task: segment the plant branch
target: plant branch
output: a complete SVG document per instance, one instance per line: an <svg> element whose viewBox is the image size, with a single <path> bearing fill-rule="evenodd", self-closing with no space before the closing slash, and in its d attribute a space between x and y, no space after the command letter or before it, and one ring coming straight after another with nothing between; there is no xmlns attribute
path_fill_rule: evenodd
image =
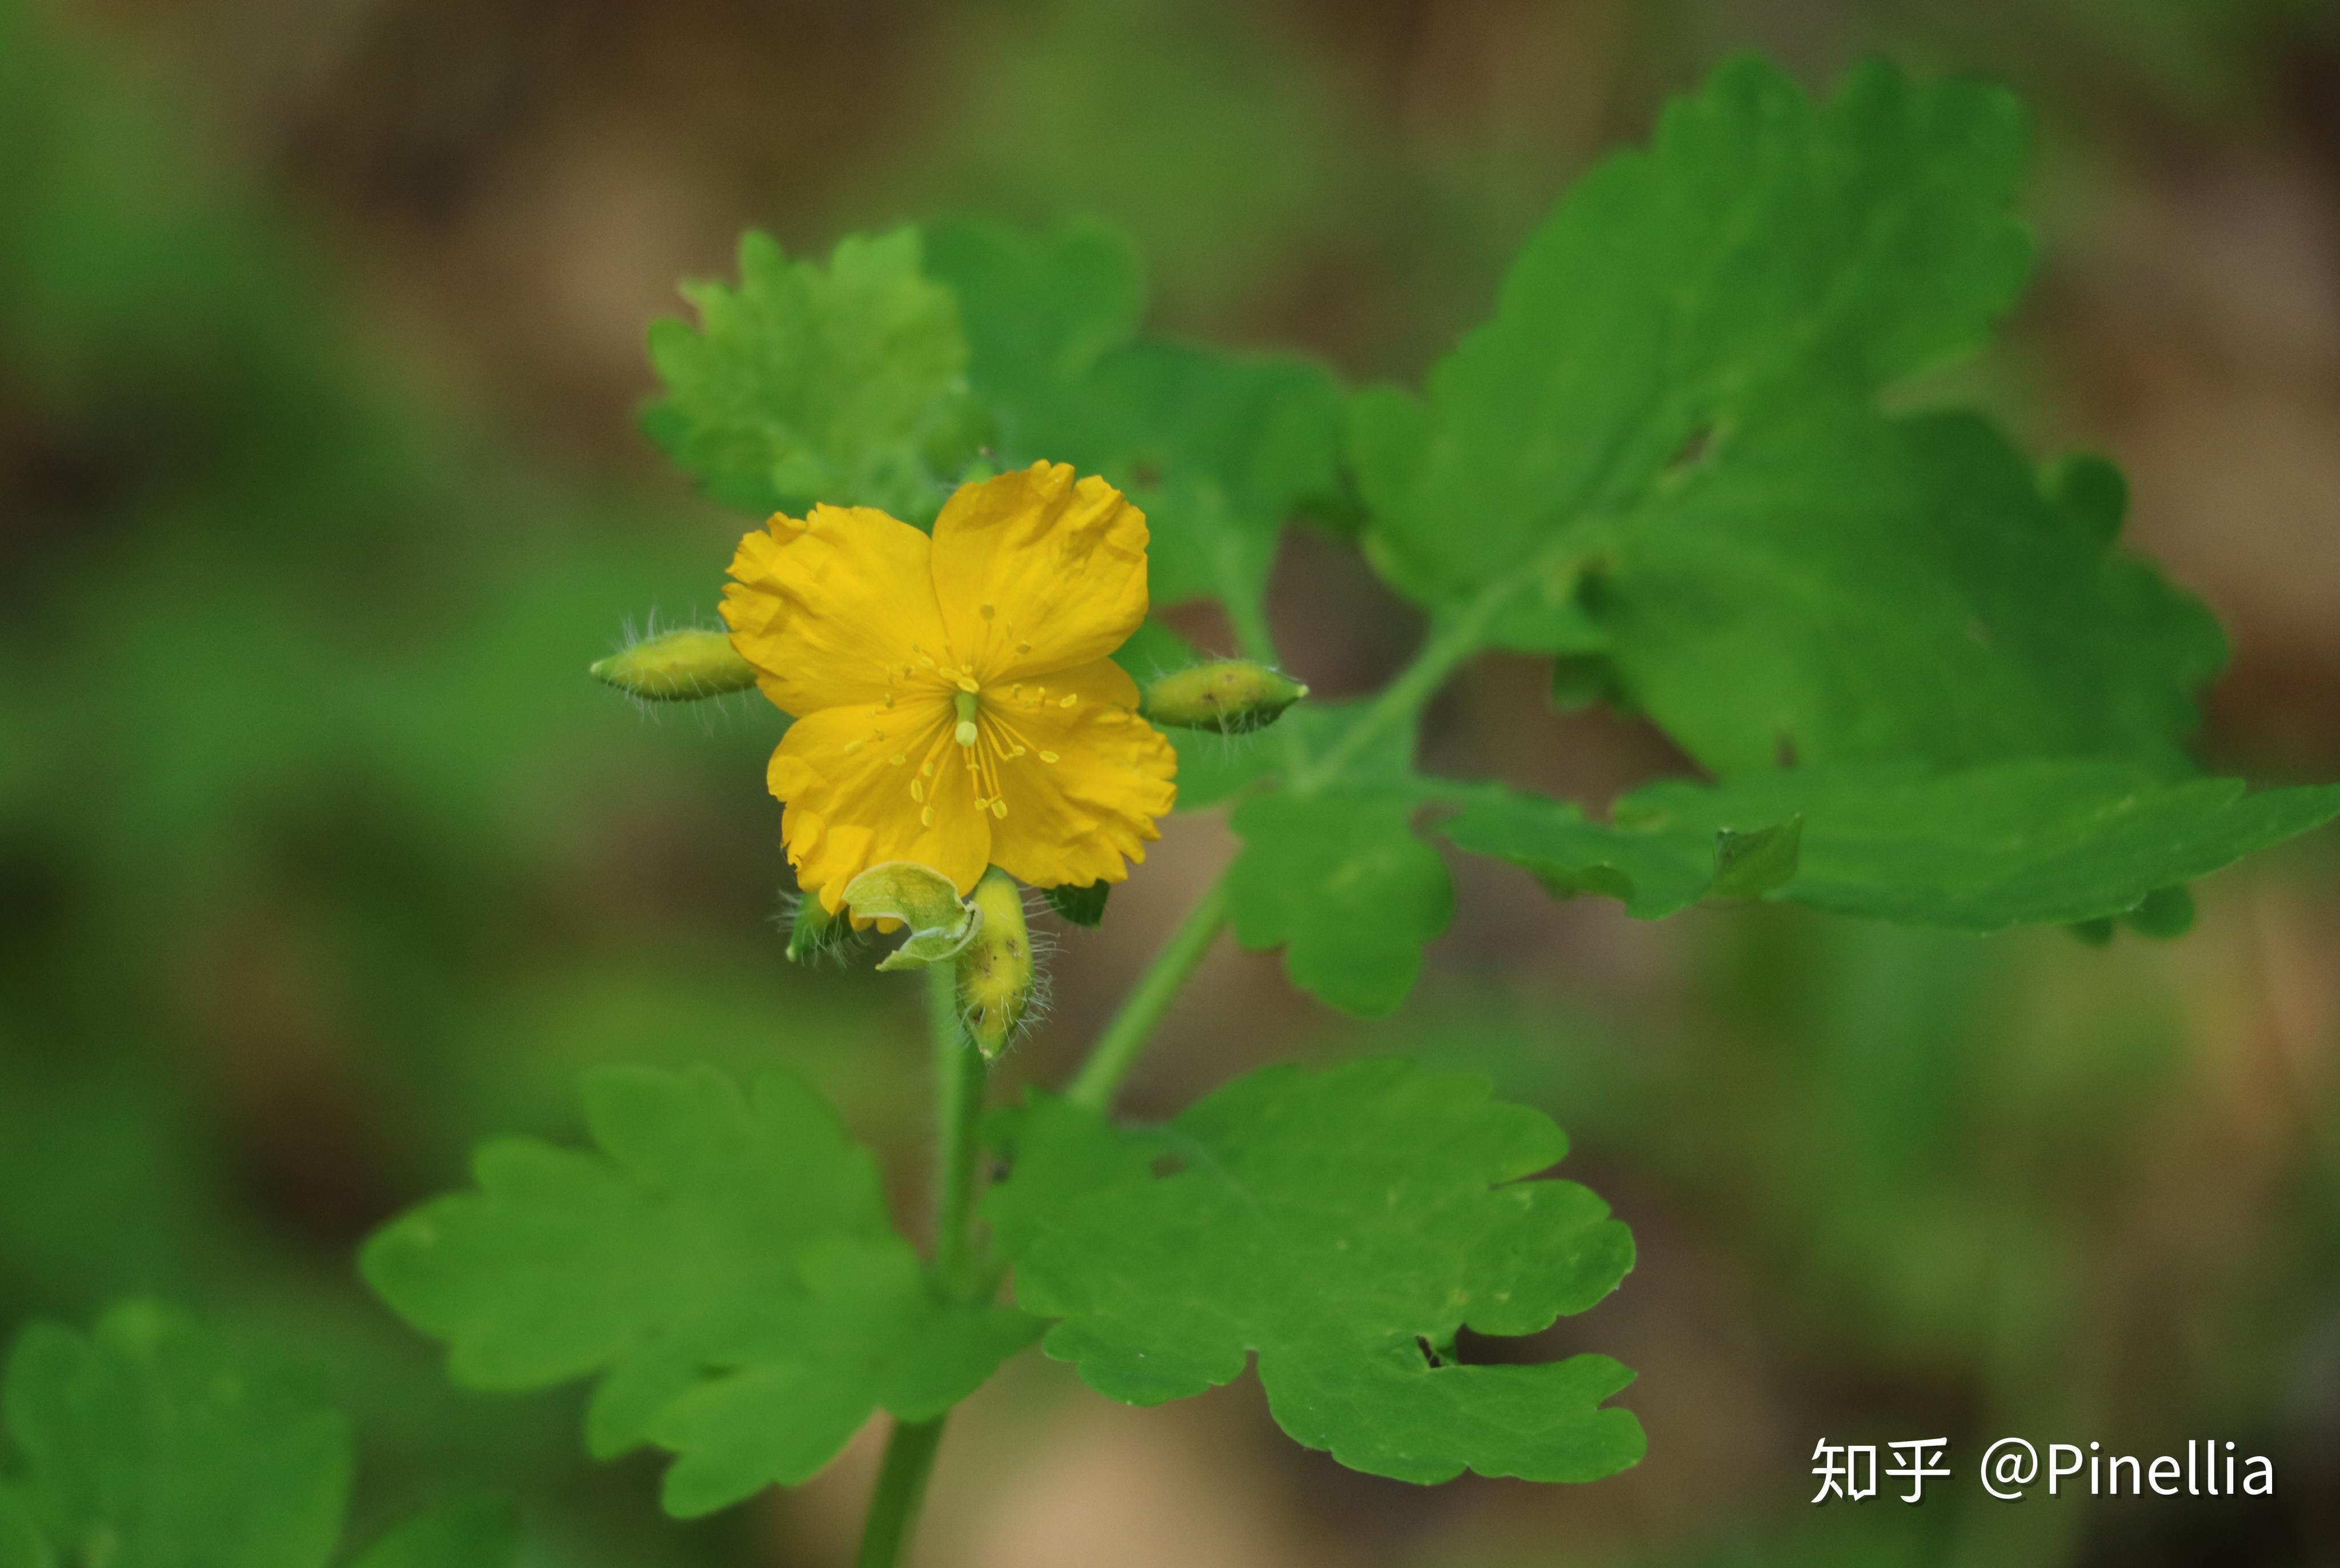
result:
<svg viewBox="0 0 2340 1568"><path fill-rule="evenodd" d="M1483 648L1486 629L1517 590L1517 581L1506 579L1488 587L1448 620L1433 623L1432 633L1413 660L1331 749L1290 780L1294 794L1311 795L1335 780L1343 770L1387 730L1418 714L1461 664Z"/></svg>
<svg viewBox="0 0 2340 1568"><path fill-rule="evenodd" d="M858 1568L894 1568L917 1522L947 1415L916 1424L897 1424L887 1444L857 1560Z"/></svg>
<svg viewBox="0 0 2340 1568"><path fill-rule="evenodd" d="M1228 918L1225 874L1221 874L1170 936L1095 1046L1066 1094L1069 1101L1101 1112L1108 1108L1119 1085L1144 1049L1161 1017L1198 964Z"/></svg>
<svg viewBox="0 0 2340 1568"><path fill-rule="evenodd" d="M985 1102L987 1065L959 1024L955 966L946 963L927 967L927 1006L937 1088L934 1272L941 1290L960 1300L979 1296L996 1283L996 1275L986 1284L972 1253L971 1225L978 1192L977 1130ZM894 1568L914 1531L947 1418L947 1414L922 1423L895 1423L865 1523L858 1568Z"/></svg>
<svg viewBox="0 0 2340 1568"><path fill-rule="evenodd" d="M962 1296L975 1286L970 1275L970 1229L977 1190L978 1126L984 1107L987 1066L966 1034L958 1017L955 967L946 962L926 968L927 1012L936 1079L937 1135L934 1219L935 1270L946 1291Z"/></svg>

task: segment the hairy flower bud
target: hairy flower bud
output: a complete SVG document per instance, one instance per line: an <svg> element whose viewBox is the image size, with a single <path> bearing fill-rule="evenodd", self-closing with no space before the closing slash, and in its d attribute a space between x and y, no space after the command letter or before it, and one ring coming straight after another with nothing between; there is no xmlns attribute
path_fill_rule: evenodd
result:
<svg viewBox="0 0 2340 1568"><path fill-rule="evenodd" d="M1309 688L1263 664L1248 660L1220 660L1199 665L1155 680L1144 690L1142 712L1155 724L1239 734L1264 728L1307 694Z"/></svg>
<svg viewBox="0 0 2340 1568"><path fill-rule="evenodd" d="M957 1001L960 1017L968 1034L987 1059L996 1058L1021 1023L1030 1005L1036 981L1036 967L1019 887L1007 873L992 867L978 883L971 898L980 915L975 937L957 955Z"/></svg>
<svg viewBox="0 0 2340 1568"><path fill-rule="evenodd" d="M757 684L754 670L735 651L726 632L712 630L688 629L658 634L590 665L590 675L639 699L661 701L689 701L748 690Z"/></svg>

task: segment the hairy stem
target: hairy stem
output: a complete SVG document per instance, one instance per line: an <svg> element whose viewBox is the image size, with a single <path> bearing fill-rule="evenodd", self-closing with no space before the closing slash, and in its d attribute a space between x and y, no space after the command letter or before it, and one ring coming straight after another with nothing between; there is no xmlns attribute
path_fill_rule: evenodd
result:
<svg viewBox="0 0 2340 1568"><path fill-rule="evenodd" d="M927 968L927 1003L937 1086L937 1139L934 1265L937 1280L946 1293L962 1299L981 1295L997 1281L981 1279L972 1250L971 1222L978 1192L977 1129L985 1101L987 1065L958 1021L954 966L938 964ZM897 1423L889 1439L865 1524L858 1568L894 1568L915 1528L947 1414L921 1423Z"/></svg>
<svg viewBox="0 0 2340 1568"><path fill-rule="evenodd" d="M1224 875L1211 886L1165 942L1099 1039L1066 1093L1069 1101L1101 1112L1108 1108L1117 1088L1146 1045L1156 1024L1199 963L1227 918L1227 899Z"/></svg>

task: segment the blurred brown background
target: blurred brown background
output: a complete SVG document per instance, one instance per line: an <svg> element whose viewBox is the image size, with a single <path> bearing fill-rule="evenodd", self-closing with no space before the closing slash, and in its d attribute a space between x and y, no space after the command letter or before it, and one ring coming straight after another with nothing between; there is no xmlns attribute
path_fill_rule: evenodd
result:
<svg viewBox="0 0 2340 1568"><path fill-rule="evenodd" d="M521 1496L541 1564L814 1564L849 1561L876 1434L807 1490L686 1528L656 1518L654 1464L589 1464L570 1397L468 1396L353 1284L349 1249L381 1217L459 1176L463 1149L490 1131L573 1132L572 1074L590 1060L794 1062L887 1153L907 1224L920 1225L925 1104L913 1003L872 975L789 972L769 922L786 874L761 772L773 718L752 702L647 721L581 677L630 616L705 617L739 527L664 468L632 423L650 383L640 344L683 275L725 274L743 225L816 253L849 229L969 211L1036 223L1093 214L1125 226L1150 264L1159 326L1320 353L1351 379L1413 378L1487 309L1505 259L1572 178L1733 48L1769 50L1817 86L1866 53L2010 80L2036 110L2039 277L1999 347L1924 394L1986 402L2043 453L2085 444L2120 459L2136 490L2131 535L2226 618L2236 657L2208 704L2205 759L2266 781L2340 778L2340 9L2306 0L1660 0L1045 4L253 0L0 5L0 1324L160 1290L325 1368L367 1437L363 1517L475 1484ZM1574 1490L1469 1480L1429 1491L1352 1474L1282 1440L1249 1383L1155 1413L1111 1406L1052 1364L1019 1362L952 1429L917 1561L936 1566L2340 1563L2340 847L2331 832L2202 888L2203 921L2183 943L2088 948L2055 931L1971 943L1750 908L1637 925L1604 901L1554 906L1517 873L1458 861L1459 916L1417 1000L1388 1024L1349 1026L1288 992L1273 960L1217 954L1140 1072L1132 1103L1160 1111L1263 1059L1388 1047L1490 1074L1576 1136L1575 1166L1635 1227L1642 1263L1619 1295L1532 1348L1601 1348L1634 1365L1651 1457L1625 1478ZM1549 712L1532 660L1474 668L1433 711L1428 762L1601 801L1676 762L1634 723ZM2276 1457L2277 1500L1986 1502L1970 1465L2006 1434L2154 1455L2209 1436ZM1055 1015L1014 1058L1012 1078L1058 1075L1227 846L1210 819L1179 820L1096 934L1061 934ZM1417 626L1342 545L1296 534L1274 602L1286 657L1325 696L1365 690L1403 658ZM1923 1506L1809 1507L1812 1444L1944 1435L1962 1474Z"/></svg>

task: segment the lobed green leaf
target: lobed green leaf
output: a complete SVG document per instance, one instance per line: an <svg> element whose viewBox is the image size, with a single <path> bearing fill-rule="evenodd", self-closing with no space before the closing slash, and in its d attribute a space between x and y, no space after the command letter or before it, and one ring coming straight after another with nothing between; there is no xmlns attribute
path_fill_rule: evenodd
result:
<svg viewBox="0 0 2340 1568"><path fill-rule="evenodd" d="M0 1568L321 1568L336 1554L354 1467L351 1429L310 1382L233 1345L170 1307L136 1301L109 1311L89 1334L55 1323L35 1323L17 1338L0 1399L15 1463L0 1473ZM516 1521L501 1500L479 1497L426 1515L396 1529L354 1560L357 1568L509 1568L521 1546Z"/></svg>
<svg viewBox="0 0 2340 1568"><path fill-rule="evenodd" d="M1619 800L1610 824L1593 823L1575 806L1481 785L1450 795L1462 809L1437 829L1460 848L1509 860L1532 871L1558 895L1594 892L1617 898L1640 918L1665 916L1710 895L1770 897L1869 918L1984 934L2028 924L2084 922L2125 918L2147 935L2180 935L2191 918L2182 885L2340 816L2340 785L2248 792L2239 779L2166 779L2132 764L2034 759L1941 775L1913 765L1803 769L1745 778L1715 788L1670 780ZM1750 854L1746 841L1769 836L1776 841ZM1792 829L1792 857L1779 846Z"/></svg>
<svg viewBox="0 0 2340 1568"><path fill-rule="evenodd" d="M1816 104L1773 65L1745 58L1666 110L1651 149L1616 155L1578 184L1514 263L1495 316L1432 372L1425 398L1379 388L1353 404L1349 444L1371 516L1368 552L1393 584L1484 644L1562 655L1561 696L1602 696L1645 712L1705 766L1724 774L1801 763L1917 758L1954 767L2030 755L2114 754L2174 770L2195 720L2192 693L2225 657L2216 622L2142 561L2111 551L2121 501L2106 465L2084 464L2044 483L1993 431L1969 417L1888 418L1879 393L1976 342L2020 290L2030 244L2011 208L2026 142L2021 112L2004 91L1966 80L1915 84L1884 64L1855 70L1829 101Z"/></svg>
<svg viewBox="0 0 2340 1568"><path fill-rule="evenodd" d="M176 1312L153 1303L134 1303L113 1309L87 1334L54 1323L36 1323L22 1333L7 1365L5 1423L24 1463L10 1486L18 1517L11 1524L0 1508L0 1543L14 1533L23 1561L119 1563L125 1568L322 1568L333 1553L349 1494L354 1461L349 1424L310 1385L277 1369L253 1364ZM45 1541L51 1558L25 1544Z"/></svg>
<svg viewBox="0 0 2340 1568"><path fill-rule="evenodd" d="M1470 1471L1551 1481L1598 1479L1638 1462L1645 1439L1631 1413L1601 1406L1632 1374L1604 1355L1502 1366L1457 1362L1457 1332L1511 1336L1534 1333L1606 1297L1633 1264L1631 1237L1595 1196L1574 1182L1531 1178L1566 1154L1565 1136L1540 1112L1492 1101L1483 1079L1423 1074L1403 1061L1370 1060L1324 1071L1271 1067L1218 1090L1160 1129L1118 1130L1090 1111L1039 1095L1006 1126L1013 1170L986 1200L996 1235L1014 1257L1018 1302L1056 1321L1043 1346L1104 1394L1141 1405L1192 1395L1234 1378L1253 1355L1274 1418L1297 1441L1365 1472L1430 1484Z"/></svg>
<svg viewBox="0 0 2340 1568"><path fill-rule="evenodd" d="M952 293L924 274L918 233L906 229L878 237L850 236L837 244L827 267L789 260L768 236L751 231L740 242L739 287L707 282L685 287L700 325L666 319L651 327L649 352L667 392L644 417L652 437L721 500L757 514L823 503L874 506L908 521L927 522L982 442L982 419L967 384L967 348Z"/></svg>
<svg viewBox="0 0 2340 1568"><path fill-rule="evenodd" d="M676 1453L663 1493L669 1511L688 1517L730 1505L768 1484L800 1483L820 1469L878 1408L910 1421L930 1418L963 1398L1036 1334L1036 1325L1008 1308L952 1303L935 1289L886 1214L875 1164L806 1084L775 1069L746 1092L710 1069L684 1074L614 1067L584 1079L587 1119L598 1153L515 1138L483 1146L475 1163L480 1190L438 1198L386 1226L364 1248L362 1268L374 1289L415 1327L449 1344L451 1375L471 1387L524 1390L598 1375L586 1422L590 1449L606 1459L649 1442Z"/></svg>
<svg viewBox="0 0 2340 1568"><path fill-rule="evenodd" d="M995 419L1001 463L1010 466L1045 458L1105 475L1125 490L1149 518L1149 590L1157 605L1210 597L1225 603L1250 655L1266 653L1264 600L1282 526L1291 514L1339 491L1344 406L1339 386L1320 364L1289 356L1240 354L1136 335L1144 293L1134 254L1108 231L1077 226L1036 241L987 224L964 223L937 230L928 249L928 269L957 293L972 350L969 379Z"/></svg>

